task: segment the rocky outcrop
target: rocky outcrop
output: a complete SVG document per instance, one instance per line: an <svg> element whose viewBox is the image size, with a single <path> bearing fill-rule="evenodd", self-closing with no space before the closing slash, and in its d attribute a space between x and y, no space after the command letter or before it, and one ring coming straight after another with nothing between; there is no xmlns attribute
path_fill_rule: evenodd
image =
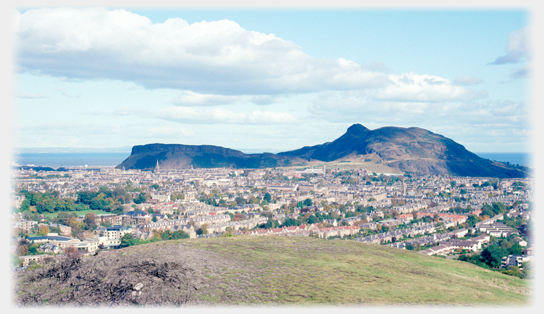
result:
<svg viewBox="0 0 544 314"><path fill-rule="evenodd" d="M106 305L150 305L173 306L202 304L202 299L198 297L199 291L205 288L220 289L221 282L210 280L209 276L205 276L204 271L221 272L226 262L235 266L239 263L217 256L212 252L185 248L181 245L173 246L163 249L160 244L151 244L143 247L135 247L104 253L97 257L72 258L26 273L21 274L15 290L17 303L24 306L49 305L83 306ZM147 247L144 251L140 250Z"/></svg>

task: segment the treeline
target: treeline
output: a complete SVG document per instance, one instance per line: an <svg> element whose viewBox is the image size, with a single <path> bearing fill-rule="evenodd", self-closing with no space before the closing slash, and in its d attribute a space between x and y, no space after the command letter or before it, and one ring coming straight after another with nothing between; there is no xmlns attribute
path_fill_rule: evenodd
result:
<svg viewBox="0 0 544 314"><path fill-rule="evenodd" d="M89 209L84 204L78 203L70 198L59 198L59 191L54 191L41 193L39 192L30 192L26 190L22 190L19 192L25 196L25 200L23 201L19 210L21 212L29 211L30 212L36 212L40 214L46 212L53 213L59 211L75 211Z"/></svg>
<svg viewBox="0 0 544 314"><path fill-rule="evenodd" d="M164 231L156 230L153 232L154 236L150 239L145 240L137 239L130 233L125 234L121 239L120 247L125 247L148 243L165 240L182 239L191 237L184 231L174 231L174 232L167 230Z"/></svg>
<svg viewBox="0 0 544 314"><path fill-rule="evenodd" d="M268 221L264 224L260 224L257 228L267 229L271 228L286 227L297 226L309 224L321 223L325 220L335 220L339 218L338 214L328 212L322 213L318 212L314 214L308 212L304 213L300 213L296 219L290 217L288 218L280 224L278 221L273 219L271 214L269 211L261 213L261 216L267 217ZM353 217L365 212L365 210L361 209L360 212L347 212L346 218ZM362 221L366 220L366 214L363 214Z"/></svg>
<svg viewBox="0 0 544 314"><path fill-rule="evenodd" d="M486 220L495 216L499 214L503 214L507 212L512 206L507 206L501 202L495 202L491 205L485 203L482 207L482 212L478 215L469 215L466 222L462 225L466 228L473 227L477 223L481 221ZM475 210L469 206L467 208L457 207L453 207L448 210L449 213L460 214L466 214L470 213Z"/></svg>
<svg viewBox="0 0 544 314"><path fill-rule="evenodd" d="M149 197L146 193L140 192L138 197L134 199L124 188L118 187L112 190L105 186L101 186L98 191L76 191L77 199L67 198L59 198L59 191L37 192L31 192L27 190L21 190L20 194L24 195L25 199L22 203L19 212L23 212L27 211L40 214L43 213L66 212L88 210L103 210L109 212L122 212L122 204L133 202L137 204L145 203Z"/></svg>
<svg viewBox="0 0 544 314"><path fill-rule="evenodd" d="M501 266L502 258L511 255L522 255L522 248L518 243L514 243L513 239L517 235L512 235L504 239L500 239L498 242L491 245L486 248L479 254L475 253L470 256L464 253L459 256L459 260L471 263L484 268L498 270ZM510 267L502 272L507 274L517 276L521 278L526 278L528 274L517 267Z"/></svg>

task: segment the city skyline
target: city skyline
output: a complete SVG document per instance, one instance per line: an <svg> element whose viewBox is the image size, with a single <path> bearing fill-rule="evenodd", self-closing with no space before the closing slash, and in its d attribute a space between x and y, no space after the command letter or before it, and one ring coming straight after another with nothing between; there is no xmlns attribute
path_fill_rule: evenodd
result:
<svg viewBox="0 0 544 314"><path fill-rule="evenodd" d="M367 9L307 10L223 10L115 8L71 8L18 9L17 25L15 127L15 148L69 147L76 148L114 148L153 143L205 144L222 146L249 152L278 152L331 141L356 122L373 129L385 126L420 127L450 138L474 152L529 152L531 143L531 110L527 89L531 63L528 12L521 10L371 10Z"/></svg>

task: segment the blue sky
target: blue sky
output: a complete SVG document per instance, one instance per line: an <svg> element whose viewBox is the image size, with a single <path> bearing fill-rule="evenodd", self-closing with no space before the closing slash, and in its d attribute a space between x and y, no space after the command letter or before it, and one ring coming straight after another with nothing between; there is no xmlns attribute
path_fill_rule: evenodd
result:
<svg viewBox="0 0 544 314"><path fill-rule="evenodd" d="M420 127L453 139L474 152L525 152L530 150L531 132L530 75L527 70L531 64L529 12L521 10L465 10L289 9L263 10L235 9L213 10L114 7L18 9L16 21L16 57L14 122L15 148L67 147L88 148L113 148L152 143L211 144L252 152L278 152L336 140L352 123L360 123L371 129L387 126Z"/></svg>

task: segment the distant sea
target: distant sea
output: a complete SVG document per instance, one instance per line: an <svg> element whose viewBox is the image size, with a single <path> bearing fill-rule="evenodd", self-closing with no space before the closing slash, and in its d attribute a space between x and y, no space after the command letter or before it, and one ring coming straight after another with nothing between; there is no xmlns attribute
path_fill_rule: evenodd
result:
<svg viewBox="0 0 544 314"><path fill-rule="evenodd" d="M21 166L25 166L31 164L37 166L46 166L54 168L63 167L71 167L84 166L86 165L90 167L95 166L116 166L125 160L130 154L130 152L123 153L115 152L116 153L109 152L107 153L19 153L14 155L13 162Z"/></svg>
<svg viewBox="0 0 544 314"><path fill-rule="evenodd" d="M531 153L474 153L483 158L501 162L508 162L511 164L517 164L523 166L530 167L534 167L530 164L532 163L531 158Z"/></svg>
<svg viewBox="0 0 544 314"><path fill-rule="evenodd" d="M17 165L24 166L31 164L37 166L47 166L55 168L61 167L94 166L116 166L126 159L131 154L128 152L124 153L114 152L116 153L109 152L107 153L21 153L15 154L13 160ZM524 166L531 167L531 154L527 153L475 153L480 157L501 162L509 162L512 164L518 164Z"/></svg>

